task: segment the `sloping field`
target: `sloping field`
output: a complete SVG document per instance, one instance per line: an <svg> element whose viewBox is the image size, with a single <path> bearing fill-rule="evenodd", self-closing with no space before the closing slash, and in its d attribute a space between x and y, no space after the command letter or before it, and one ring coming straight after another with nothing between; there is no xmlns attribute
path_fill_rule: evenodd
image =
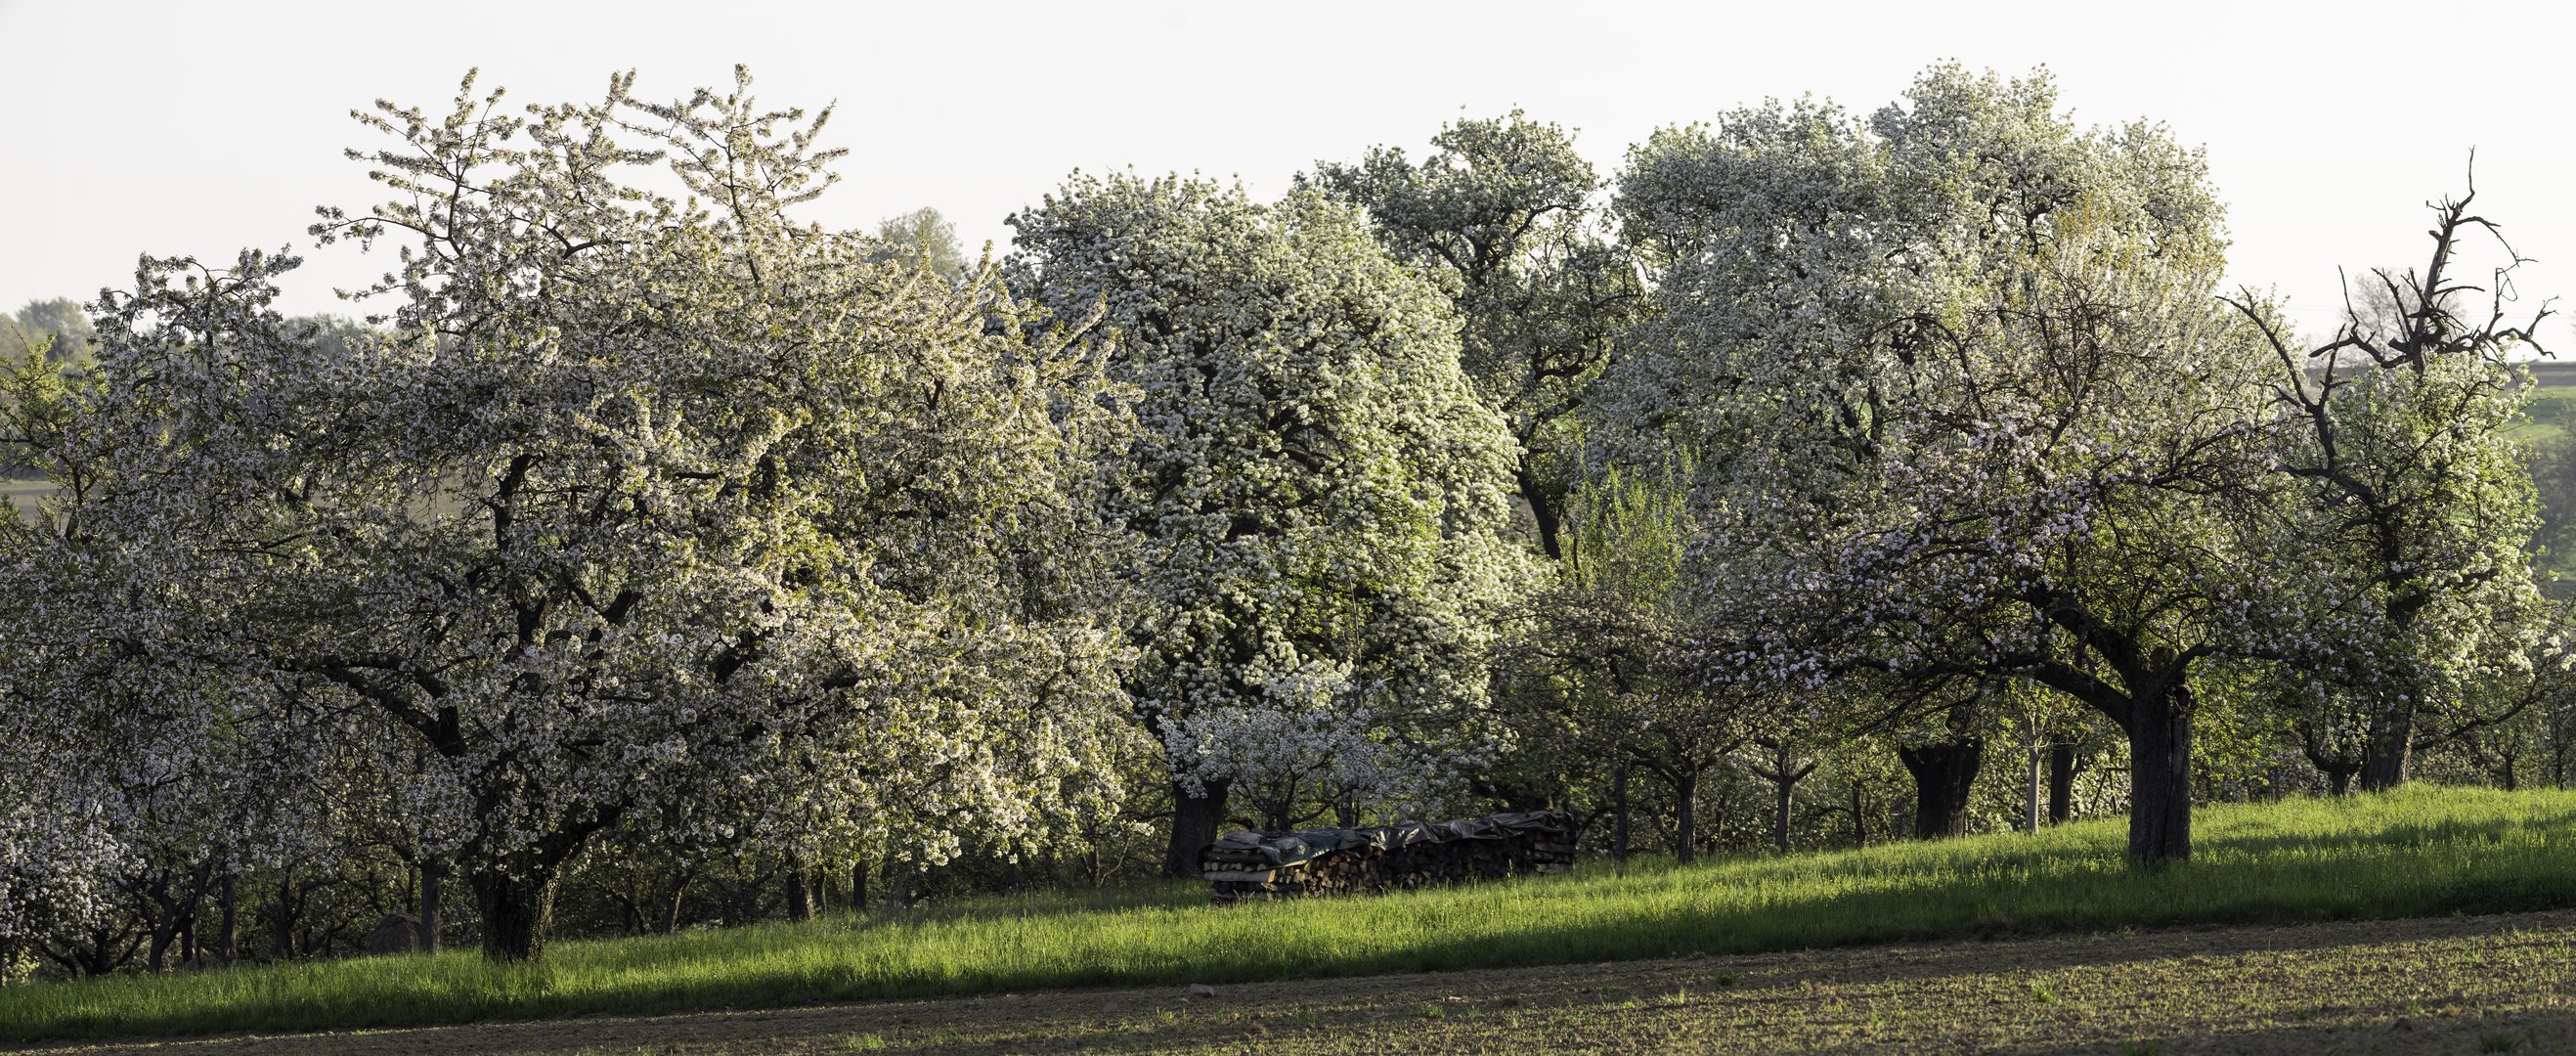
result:
<svg viewBox="0 0 2576 1056"><path fill-rule="evenodd" d="M5 515L10 511L4 507L14 506L20 516L32 518L36 514L37 504L54 490L50 482L39 479L32 480L0 476L0 515Z"/></svg>
<svg viewBox="0 0 2576 1056"><path fill-rule="evenodd" d="M388 1031L71 1047L44 1051L212 1056L346 1052L762 1054L876 1052L1256 1052L1265 1054L1427 1052L1796 1052L2447 1053L2568 1051L2576 1036L2576 912L2406 921L2113 933L1792 953L1240 985L1195 998L1180 988L1071 991L753 1012L590 1018Z"/></svg>
<svg viewBox="0 0 2576 1056"><path fill-rule="evenodd" d="M2576 363L2558 364L2542 364L2534 369L2537 388L2525 413L2525 420L2513 428L2510 435L2524 443L2534 444L2556 439L2565 435L2572 421L2576 421Z"/></svg>
<svg viewBox="0 0 2576 1056"><path fill-rule="evenodd" d="M1379 897L1208 907L1203 892L1167 887L1099 902L1059 899L971 903L895 920L831 920L639 939L559 943L538 966L496 967L467 952L16 987L0 992L0 1040L381 1027L604 1014L759 1008L1096 986L1215 985L1829 949L1862 945L2202 925L2439 917L2576 908L2576 793L2417 788L2383 796L2227 806L2203 811L2195 859L2149 873L2123 865L2124 823L2112 818L2044 831L1791 856L1734 858L1683 868L1652 862L1620 871L1598 862L1570 875Z"/></svg>

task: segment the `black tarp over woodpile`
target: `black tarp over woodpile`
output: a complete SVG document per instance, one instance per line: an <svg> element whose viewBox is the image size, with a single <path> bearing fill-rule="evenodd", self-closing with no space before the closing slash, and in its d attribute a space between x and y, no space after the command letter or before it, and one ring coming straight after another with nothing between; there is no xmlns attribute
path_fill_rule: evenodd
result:
<svg viewBox="0 0 2576 1056"><path fill-rule="evenodd" d="M1575 820L1563 811L1500 814L1488 818L1431 823L1417 822L1357 829L1311 829L1288 833L1231 832L1203 852L1200 866L1218 904L1339 892L1372 892L1428 886L1474 879L1499 879L1518 873L1563 872L1573 864Z"/></svg>

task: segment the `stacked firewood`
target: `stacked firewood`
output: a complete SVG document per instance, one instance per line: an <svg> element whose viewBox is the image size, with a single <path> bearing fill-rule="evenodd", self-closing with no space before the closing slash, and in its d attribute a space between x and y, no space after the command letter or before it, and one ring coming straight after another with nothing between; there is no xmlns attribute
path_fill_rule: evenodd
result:
<svg viewBox="0 0 2576 1056"><path fill-rule="evenodd" d="M1551 873L1567 871L1574 862L1574 818L1565 812L1549 811L1437 823L1414 822L1360 829L1316 829L1287 833L1232 832L1202 852L1202 869L1218 904L1332 893L1388 891L1483 879L1500 879L1519 873Z"/></svg>

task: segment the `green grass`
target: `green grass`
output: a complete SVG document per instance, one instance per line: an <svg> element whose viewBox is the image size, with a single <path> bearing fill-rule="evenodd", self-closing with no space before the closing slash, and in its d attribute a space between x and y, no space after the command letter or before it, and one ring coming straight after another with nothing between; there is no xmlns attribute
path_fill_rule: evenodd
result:
<svg viewBox="0 0 2576 1056"><path fill-rule="evenodd" d="M2422 788L2376 797L2217 807L2201 812L2194 860L2147 873L2123 865L2124 822L2111 818L2052 830L1779 857L1734 858L1685 867L1650 861L1618 871L1598 862L1569 875L1399 895L1208 908L1189 887L1162 887L1118 898L987 900L896 920L755 926L661 938L557 943L538 966L493 966L466 952L13 987L0 991L0 1039L380 1026L579 1014L761 1006L1088 985L1243 981L1634 959L1698 952L1737 953L2034 931L2472 914L2576 906L2576 793Z"/></svg>

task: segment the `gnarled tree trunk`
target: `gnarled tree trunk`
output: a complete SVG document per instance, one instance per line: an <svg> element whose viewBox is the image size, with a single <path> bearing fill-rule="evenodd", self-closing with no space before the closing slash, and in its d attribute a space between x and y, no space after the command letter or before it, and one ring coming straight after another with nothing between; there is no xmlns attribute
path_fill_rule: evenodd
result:
<svg viewBox="0 0 2576 1056"><path fill-rule="evenodd" d="M1699 774L1696 768L1683 767L1669 775L1675 797L1676 825L1673 852L1678 863L1687 864L1694 861L1697 831L1697 797Z"/></svg>
<svg viewBox="0 0 2576 1056"><path fill-rule="evenodd" d="M2064 625L2100 635L2093 648L2117 670L2117 686L2079 668L2059 663L2042 664L2036 674L2039 680L2095 708L2122 727L2131 748L2131 780L2129 862L2140 868L2191 856L2191 768L2195 702L2187 681L2194 653L2163 645L2148 649L2133 639L2120 638L2076 609L2060 608L2056 618Z"/></svg>
<svg viewBox="0 0 2576 1056"><path fill-rule="evenodd" d="M219 896L220 920L216 954L221 964L228 968L235 964L239 956L238 936L238 877L231 862L226 862L219 883Z"/></svg>
<svg viewBox="0 0 2576 1056"><path fill-rule="evenodd" d="M2352 794L2354 782L2360 767L2339 765L2333 766L2320 765L2319 770L2326 778L2331 796L2342 797Z"/></svg>
<svg viewBox="0 0 2576 1056"><path fill-rule="evenodd" d="M786 913L790 922L803 922L811 920L814 914L814 902L812 886L813 870L801 857L790 857L784 869Z"/></svg>
<svg viewBox="0 0 2576 1056"><path fill-rule="evenodd" d="M553 902L560 877L551 869L533 877L508 876L498 871L476 871L468 875L482 919L482 949L488 960L530 962L540 958L550 931Z"/></svg>
<svg viewBox="0 0 2576 1056"><path fill-rule="evenodd" d="M1225 815L1228 787L1223 781L1206 782L1203 795L1192 795L1186 786L1177 781L1173 783L1174 817L1163 870L1166 877L1195 879L1201 876L1200 857L1205 848L1214 842Z"/></svg>
<svg viewBox="0 0 2576 1056"><path fill-rule="evenodd" d="M1614 863L1624 864L1629 857L1631 844L1631 808L1628 784L1629 780L1629 765L1621 762L1614 768L1612 776L1612 810L1613 814L1612 855Z"/></svg>
<svg viewBox="0 0 2576 1056"><path fill-rule="evenodd" d="M2368 792L2381 792L2396 788L2408 780L2415 727L2412 708L2399 707L2384 710L2374 716L2359 777L2361 790Z"/></svg>
<svg viewBox="0 0 2576 1056"><path fill-rule="evenodd" d="M2077 758L2077 743L2071 739L2058 739L2049 745L2048 808L2048 822L2053 825L2066 823L2071 817L2074 781L2082 769Z"/></svg>
<svg viewBox="0 0 2576 1056"><path fill-rule="evenodd" d="M489 961L534 961L540 957L551 930L553 903L562 876L595 834L614 826L625 808L621 806L600 811L584 821L564 827L507 856L470 858L466 879L475 896L482 920L482 950Z"/></svg>
<svg viewBox="0 0 2576 1056"><path fill-rule="evenodd" d="M2035 744L2026 747L2026 795L2024 824L2027 831L2035 834L2044 823L2043 800L2046 777L2045 770L2045 747Z"/></svg>
<svg viewBox="0 0 2576 1056"><path fill-rule="evenodd" d="M2190 858L2192 797L2190 784L2194 702L2180 672L2173 673L2132 698L2126 724L2132 759L2129 859L2133 865L2147 866Z"/></svg>
<svg viewBox="0 0 2576 1056"><path fill-rule="evenodd" d="M448 871L446 864L440 861L425 861L420 864L421 879L419 913L422 951L434 954L441 951L443 881Z"/></svg>
<svg viewBox="0 0 2576 1056"><path fill-rule="evenodd" d="M1915 783L1917 804L1914 834L1919 840L1965 835L1970 791L1982 764L1985 742L1981 737L1968 736L1949 742L1899 748L1899 757Z"/></svg>
<svg viewBox="0 0 2576 1056"><path fill-rule="evenodd" d="M1816 770L1818 763L1811 760L1802 766L1797 763L1792 747L1784 738L1760 738L1755 743L1771 753L1770 766L1757 765L1751 768L1756 776L1773 785L1775 796L1773 824L1773 841L1777 852L1786 853L1789 849L1794 793L1797 784Z"/></svg>
<svg viewBox="0 0 2576 1056"><path fill-rule="evenodd" d="M885 909L891 913L901 913L909 908L916 879L920 873L918 869L889 854L882 875L884 889L883 904Z"/></svg>
<svg viewBox="0 0 2576 1056"><path fill-rule="evenodd" d="M1786 854L1789 849L1795 785L1795 780L1775 781L1775 809L1773 823L1773 839L1776 851Z"/></svg>
<svg viewBox="0 0 2576 1056"><path fill-rule="evenodd" d="M1542 552L1551 562L1561 558L1561 514L1555 496L1550 495L1528 466L1526 454L1523 465L1515 471L1517 487L1531 510Z"/></svg>

